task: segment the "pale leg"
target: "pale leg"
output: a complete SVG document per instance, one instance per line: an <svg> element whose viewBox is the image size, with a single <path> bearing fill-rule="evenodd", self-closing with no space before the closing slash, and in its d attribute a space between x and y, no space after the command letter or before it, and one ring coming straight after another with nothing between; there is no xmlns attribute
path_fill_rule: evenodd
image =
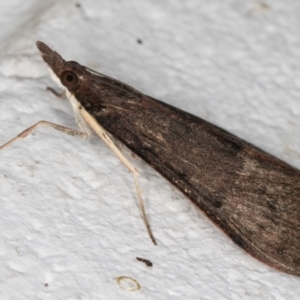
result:
<svg viewBox="0 0 300 300"><path fill-rule="evenodd" d="M130 172L133 174L138 197L139 204L146 227L149 235L154 245L158 245L153 235L148 218L146 213L144 204L138 180L138 171L130 163L116 146L108 135L102 127L93 120L85 115L85 119L92 128L93 128L96 133L115 154ZM25 137L32 132L39 126L47 126L55 129L71 136L76 136L81 138L86 139L90 137L90 133L88 129L87 125L80 115L75 113L76 120L82 131L80 131L67 127L46 121L42 120L32 126L28 128L6 143L0 146L0 150L4 149L16 141ZM88 114L85 110L83 114Z"/></svg>
<svg viewBox="0 0 300 300"><path fill-rule="evenodd" d="M138 180L138 176L139 174L135 167L133 166L121 152L119 148L114 144L113 140L101 125L84 109L81 109L80 112L83 117L85 121L95 132L113 152L120 160L129 171L133 174L136 188L138 197L139 205L142 213L143 219L147 229L149 235L154 245L158 245L156 241L151 230L150 224L146 213L144 204Z"/></svg>
<svg viewBox="0 0 300 300"><path fill-rule="evenodd" d="M29 134L34 131L37 127L42 126L47 126L55 129L71 136L77 136L82 138L85 139L89 138L90 134L89 132L83 132L70 128L60 125L46 121L42 120L30 127L25 130L9 141L1 146L0 145L0 150L1 150L7 147L16 141L20 139L24 138Z"/></svg>

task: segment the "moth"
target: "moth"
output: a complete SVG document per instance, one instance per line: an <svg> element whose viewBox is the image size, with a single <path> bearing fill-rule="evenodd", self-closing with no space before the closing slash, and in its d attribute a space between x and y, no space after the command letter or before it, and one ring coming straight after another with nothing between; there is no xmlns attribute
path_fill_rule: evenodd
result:
<svg viewBox="0 0 300 300"><path fill-rule="evenodd" d="M89 127L98 134L134 175L143 216L150 236L155 243L145 212L137 179L138 172L122 154L114 140L118 141L150 165L183 193L240 247L259 260L279 270L296 276L300 276L300 171L247 142L200 118L144 94L121 82L90 69L74 61L66 61L57 53L41 42L37 42L37 46L55 81L64 87L73 108L76 119L81 131L44 121L34 125L3 146L5 147L17 139L25 137L39 125L47 125L68 134L86 137L90 135Z"/></svg>

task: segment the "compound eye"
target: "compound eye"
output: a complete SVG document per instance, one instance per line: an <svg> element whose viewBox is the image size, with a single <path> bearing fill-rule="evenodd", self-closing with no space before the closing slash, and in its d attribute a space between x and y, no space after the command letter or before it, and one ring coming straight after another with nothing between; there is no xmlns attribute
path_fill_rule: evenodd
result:
<svg viewBox="0 0 300 300"><path fill-rule="evenodd" d="M78 82L78 78L77 74L72 71L68 70L69 71L65 71L60 75L60 79L63 85L70 89L74 88L77 84Z"/></svg>

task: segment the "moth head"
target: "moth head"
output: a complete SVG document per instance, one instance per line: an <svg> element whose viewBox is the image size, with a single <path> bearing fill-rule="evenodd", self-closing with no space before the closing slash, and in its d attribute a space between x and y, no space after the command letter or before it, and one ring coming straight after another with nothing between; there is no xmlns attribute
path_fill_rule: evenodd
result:
<svg viewBox="0 0 300 300"><path fill-rule="evenodd" d="M54 80L57 84L66 88L71 92L75 91L79 86L79 79L81 72L82 66L74 61L65 61L60 55L45 44L39 41L36 43L43 59L46 63L50 70L51 75Z"/></svg>

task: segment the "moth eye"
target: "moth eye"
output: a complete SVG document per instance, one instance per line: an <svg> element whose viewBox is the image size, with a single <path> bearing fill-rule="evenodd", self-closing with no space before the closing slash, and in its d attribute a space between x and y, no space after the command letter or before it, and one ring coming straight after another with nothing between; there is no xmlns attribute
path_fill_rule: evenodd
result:
<svg viewBox="0 0 300 300"><path fill-rule="evenodd" d="M77 74L72 71L64 71L60 76L60 77L62 84L68 88L72 88L75 87L78 82L78 78Z"/></svg>

